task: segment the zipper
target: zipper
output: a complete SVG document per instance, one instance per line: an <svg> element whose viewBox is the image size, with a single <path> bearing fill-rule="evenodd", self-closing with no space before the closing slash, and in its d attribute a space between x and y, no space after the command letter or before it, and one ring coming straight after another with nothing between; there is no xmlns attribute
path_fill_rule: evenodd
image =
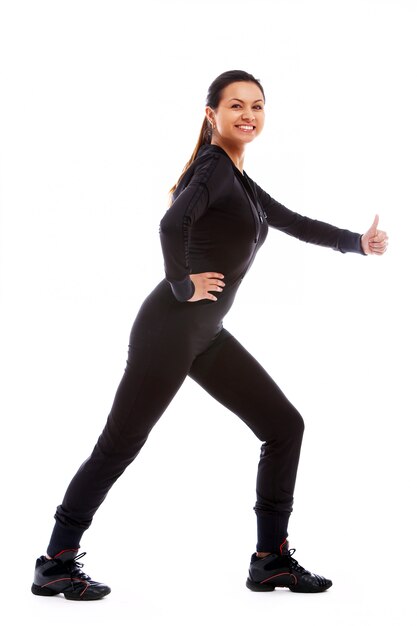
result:
<svg viewBox="0 0 417 626"><path fill-rule="evenodd" d="M257 194L256 193L246 176L244 175L236 168L243 188L248 199L255 224L255 234L254 243L258 244L260 232L260 226L266 219L266 215L264 211L258 208ZM241 282L251 266L257 250L257 245L255 246L245 270L240 278ZM255 201L254 203L250 195L253 194ZM247 191L249 187L250 192Z"/></svg>
<svg viewBox="0 0 417 626"><path fill-rule="evenodd" d="M252 193L255 199L255 207L260 221L262 224L265 218L266 220L266 215L261 207L261 209L258 208L258 200L256 192L247 176L245 176L245 179L247 184L251 190Z"/></svg>
<svg viewBox="0 0 417 626"><path fill-rule="evenodd" d="M251 192L253 193L252 189L249 182L243 174L236 167L236 169L240 176L239 176L246 195L248 199L254 221L255 229L255 236L254 243L258 242L260 231L260 223L263 223L264 219L262 215L257 206L257 201L254 205L247 188L246 185L248 185ZM254 195L256 200L255 193Z"/></svg>

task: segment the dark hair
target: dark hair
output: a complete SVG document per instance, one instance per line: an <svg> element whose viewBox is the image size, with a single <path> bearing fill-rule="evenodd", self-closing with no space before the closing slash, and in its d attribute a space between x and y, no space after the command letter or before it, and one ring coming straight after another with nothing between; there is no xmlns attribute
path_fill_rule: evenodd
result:
<svg viewBox="0 0 417 626"><path fill-rule="evenodd" d="M263 88L259 80L251 74L241 70L230 70L221 74L213 81L209 87L206 99L206 106L211 107L214 111L218 107L223 91L229 84L236 82L254 82L260 89L265 101L265 96ZM205 115L198 140L193 152L189 160L184 167L178 180L169 191L170 201L172 201L172 196L180 181L189 167L195 159L199 149L202 145L211 143L212 133L212 129L207 119Z"/></svg>

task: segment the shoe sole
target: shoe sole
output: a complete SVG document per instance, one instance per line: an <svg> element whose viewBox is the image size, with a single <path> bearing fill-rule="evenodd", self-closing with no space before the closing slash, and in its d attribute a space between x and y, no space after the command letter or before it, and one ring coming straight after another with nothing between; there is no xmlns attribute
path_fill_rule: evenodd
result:
<svg viewBox="0 0 417 626"><path fill-rule="evenodd" d="M32 593L38 596L49 597L58 595L61 593L69 600L80 601L89 601L98 600L104 597L110 593L111 589L109 588L103 592L99 595L89 596L72 595L71 591L65 592L59 592L54 591L49 588L39 586L33 583L31 589Z"/></svg>
<svg viewBox="0 0 417 626"><path fill-rule="evenodd" d="M331 581L326 585L320 588L314 587L307 589L300 586L299 587L295 586L287 587L276 585L269 583L257 583L252 580L249 577L246 581L246 587L252 591L259 592L268 592L273 591L277 588L288 588L291 592L304 593L317 593L325 591L333 585Z"/></svg>
<svg viewBox="0 0 417 626"><path fill-rule="evenodd" d="M258 592L263 592L274 591L275 589L275 585L268 583L263 584L261 583L257 583L248 578L246 582L246 587L253 591Z"/></svg>

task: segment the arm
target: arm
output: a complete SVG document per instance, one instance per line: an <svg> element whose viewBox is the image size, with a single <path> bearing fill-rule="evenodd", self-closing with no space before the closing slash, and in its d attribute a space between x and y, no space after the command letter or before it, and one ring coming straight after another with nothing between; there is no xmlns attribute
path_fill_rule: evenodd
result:
<svg viewBox="0 0 417 626"><path fill-rule="evenodd" d="M164 260L166 278L169 282L174 295L178 301L185 302L194 296L195 286L190 277L191 269L189 263L189 242L190 232L193 224L205 214L211 203L215 201L226 181L227 175L225 158L221 155L212 153L198 157L184 177L176 191L174 201L166 212L160 223L160 238Z"/></svg>
<svg viewBox="0 0 417 626"><path fill-rule="evenodd" d="M361 254L365 254L361 244L361 234L344 229L341 229L322 221L312 219L301 215L290 210L274 199L258 185L255 182L255 185L259 200L266 214L268 224L273 227L278 229L305 242L327 247L337 250L343 253L350 252L355 252Z"/></svg>

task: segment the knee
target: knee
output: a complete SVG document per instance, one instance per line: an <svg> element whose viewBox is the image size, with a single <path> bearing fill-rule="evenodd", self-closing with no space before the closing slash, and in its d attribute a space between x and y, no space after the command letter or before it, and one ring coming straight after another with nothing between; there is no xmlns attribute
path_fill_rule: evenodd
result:
<svg viewBox="0 0 417 626"><path fill-rule="evenodd" d="M303 418L297 409L293 408L288 413L284 422L284 432L286 432L289 437L295 440L301 440L303 436L305 425Z"/></svg>
<svg viewBox="0 0 417 626"><path fill-rule="evenodd" d="M295 409L294 410L294 415L292 419L292 421L293 427L299 436L302 437L304 432L305 427L305 423L303 418L299 412Z"/></svg>
<svg viewBox="0 0 417 626"><path fill-rule="evenodd" d="M304 420L298 410L292 407L283 413L278 413L273 421L273 427L267 439L283 441L282 440L302 441L305 425Z"/></svg>

